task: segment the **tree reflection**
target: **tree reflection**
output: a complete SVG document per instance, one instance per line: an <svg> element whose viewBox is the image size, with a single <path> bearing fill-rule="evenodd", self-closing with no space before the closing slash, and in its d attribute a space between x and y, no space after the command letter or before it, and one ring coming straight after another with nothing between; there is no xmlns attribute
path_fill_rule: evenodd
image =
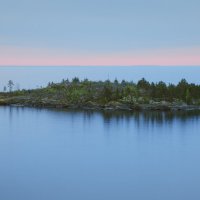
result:
<svg viewBox="0 0 200 200"><path fill-rule="evenodd" d="M149 123L153 124L157 124L170 123L175 120L177 120L184 123L185 121L190 120L195 120L199 119L200 115L200 111L183 111L169 112L151 111L141 112L137 112L109 111L104 111L100 113L103 117L105 123L109 123L114 120L114 121L118 122L121 120L125 120L128 122L133 120L138 123L139 125L141 121L144 124L149 124Z"/></svg>

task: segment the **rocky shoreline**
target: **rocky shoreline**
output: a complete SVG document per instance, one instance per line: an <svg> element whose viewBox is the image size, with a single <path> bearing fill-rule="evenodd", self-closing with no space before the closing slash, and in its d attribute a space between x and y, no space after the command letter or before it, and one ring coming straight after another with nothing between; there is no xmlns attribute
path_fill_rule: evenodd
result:
<svg viewBox="0 0 200 200"><path fill-rule="evenodd" d="M150 83L143 79L136 84L132 82L122 81L120 84L116 79L114 82L106 81L93 81L85 80L81 81L77 78L73 78L71 82L68 80L64 80L60 83L48 83L47 87L28 90L21 90L5 92L0 92L0 106L6 106L4 105L15 106L46 108L75 109L93 110L134 111L183 111L200 110L200 85L190 84L184 79L183 79L176 85L171 84L167 85L161 81L158 83Z"/></svg>
<svg viewBox="0 0 200 200"><path fill-rule="evenodd" d="M71 109L95 110L99 110L128 111L183 111L200 110L200 106L196 105L188 105L184 103L176 103L174 102L172 103L164 101L158 102L152 102L148 104L128 103L119 102L113 101L105 104L101 104L94 102L90 101L86 103L82 104L80 103L72 104L62 103L58 101L49 99L39 99L41 100L36 99L28 98L17 97L15 98L0 99L0 106L9 106L26 107L47 108Z"/></svg>

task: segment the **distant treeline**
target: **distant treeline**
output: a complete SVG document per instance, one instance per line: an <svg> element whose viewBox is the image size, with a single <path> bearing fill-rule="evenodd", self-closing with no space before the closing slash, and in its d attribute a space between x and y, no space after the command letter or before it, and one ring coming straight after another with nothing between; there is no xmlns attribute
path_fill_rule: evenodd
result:
<svg viewBox="0 0 200 200"><path fill-rule="evenodd" d="M47 89L52 91L55 90L60 91L60 94L66 95L66 99L73 101L101 101L101 102L118 101L120 100L129 102L142 101L138 103L149 103L149 100L153 99L154 100L165 100L171 102L177 100L181 100L186 103L191 104L196 103L194 104L200 103L200 86L192 83L188 83L184 78L177 84L167 84L162 81L157 83L149 82L143 78L136 83L123 80L120 83L117 79L112 82L108 80L106 81L90 81L87 79L81 81L76 77L71 80L73 81L66 80L62 80L62 82L58 84L53 83L49 83Z"/></svg>
<svg viewBox="0 0 200 200"><path fill-rule="evenodd" d="M182 105L186 103L189 105L200 105L200 86L192 83L188 83L184 78L177 84L167 84L161 81L156 83L149 82L143 78L136 83L130 82L124 80L119 82L117 79L113 81L108 80L104 81L91 81L87 79L81 80L76 77L71 80L63 80L59 83L48 82L47 87L30 90L22 90L12 91L13 82L9 80L9 92L5 92L0 94L1 101L5 103L11 104L42 105L59 105L63 106L72 105L97 105L101 106L106 105L112 102L112 105L122 104L125 105L130 105L130 106L146 104L153 105L159 102L163 103L168 102L173 104Z"/></svg>

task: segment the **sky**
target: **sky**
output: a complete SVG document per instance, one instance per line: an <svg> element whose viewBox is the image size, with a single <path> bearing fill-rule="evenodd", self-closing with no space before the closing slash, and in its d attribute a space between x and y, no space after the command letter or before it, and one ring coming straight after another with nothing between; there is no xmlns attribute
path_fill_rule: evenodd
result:
<svg viewBox="0 0 200 200"><path fill-rule="evenodd" d="M37 88L41 86L46 87L49 82L59 83L64 79L72 80L72 78L77 77L81 80L87 78L90 80L97 81L101 80L102 81L108 80L113 81L116 79L119 81L125 80L128 81L132 81L136 84L143 77L150 82L158 82L162 80L167 84L171 83L176 84L182 79L184 78L190 83L200 84L199 73L200 75L200 67L192 66L183 66L185 67L177 66L170 67L166 66L120 66L103 66L105 67L99 66L56 66L52 67L42 66L24 66L22 67L18 66L14 66L6 67L0 67L0 91L3 91L5 85L7 86L9 79L13 81L14 85L13 89L30 89Z"/></svg>
<svg viewBox="0 0 200 200"><path fill-rule="evenodd" d="M77 65L121 65L159 65L170 66L179 65L183 66L200 65L200 28L199 24L200 14L200 0L55 0L0 0L0 66L15 65L25 66L28 65L34 66Z"/></svg>

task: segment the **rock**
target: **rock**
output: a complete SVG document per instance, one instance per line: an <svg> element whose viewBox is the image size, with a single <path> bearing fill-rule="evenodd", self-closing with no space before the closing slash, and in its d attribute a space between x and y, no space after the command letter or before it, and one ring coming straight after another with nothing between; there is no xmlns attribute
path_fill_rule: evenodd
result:
<svg viewBox="0 0 200 200"><path fill-rule="evenodd" d="M128 104L121 103L119 102L114 101L110 102L106 104L104 109L107 110L131 110L131 106Z"/></svg>
<svg viewBox="0 0 200 200"><path fill-rule="evenodd" d="M0 105L5 106L3 105L8 105L7 101L4 99L0 99Z"/></svg>

